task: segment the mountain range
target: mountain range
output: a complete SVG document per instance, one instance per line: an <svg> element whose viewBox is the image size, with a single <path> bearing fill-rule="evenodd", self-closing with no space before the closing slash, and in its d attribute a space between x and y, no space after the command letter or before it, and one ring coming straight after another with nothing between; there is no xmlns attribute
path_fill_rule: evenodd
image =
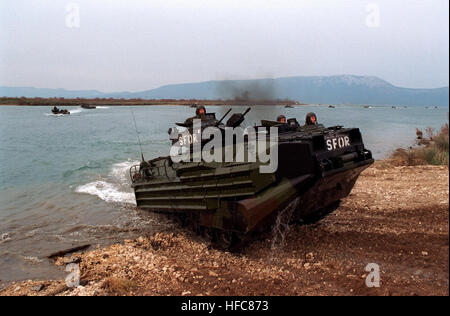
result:
<svg viewBox="0 0 450 316"><path fill-rule="evenodd" d="M386 105L449 106L449 87L430 89L416 89L397 87L384 80L377 77L369 76L340 75L338 76L303 76L279 78L244 80L228 80L210 81L195 83L172 84L149 90L137 92L122 92L106 93L95 90L76 90L54 89L27 87L12 87L0 86L0 96L9 97L37 97L46 98L53 97L76 98L119 98L130 99L134 98L151 99L239 99L246 100L279 99L288 99L313 104L353 104Z"/></svg>

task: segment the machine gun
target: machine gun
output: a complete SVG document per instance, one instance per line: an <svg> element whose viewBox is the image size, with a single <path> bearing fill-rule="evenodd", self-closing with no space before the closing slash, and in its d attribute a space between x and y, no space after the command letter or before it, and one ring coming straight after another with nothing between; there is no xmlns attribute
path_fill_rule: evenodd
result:
<svg viewBox="0 0 450 316"><path fill-rule="evenodd" d="M245 115L251 110L250 106L244 113L236 113L231 116L228 120L226 124L227 127L232 127L234 128L238 126L244 121L245 117Z"/></svg>
<svg viewBox="0 0 450 316"><path fill-rule="evenodd" d="M223 120L229 113L232 109L229 109L222 117L215 125L215 126L219 126Z"/></svg>

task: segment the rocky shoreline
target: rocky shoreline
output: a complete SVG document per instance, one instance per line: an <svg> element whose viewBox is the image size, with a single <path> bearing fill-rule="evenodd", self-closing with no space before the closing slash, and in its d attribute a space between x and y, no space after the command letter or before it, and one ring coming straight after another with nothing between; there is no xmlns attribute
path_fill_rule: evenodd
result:
<svg viewBox="0 0 450 316"><path fill-rule="evenodd" d="M260 240L254 242L238 253L223 252L212 248L207 241L179 227L168 233L163 232L84 252L58 258L54 263L63 269L68 262L78 265L81 273L80 286L68 288L65 280L15 282L0 291L0 295L236 295L449 295L449 168L441 166L424 166L398 167L385 161L377 163L362 174L352 192L335 212L317 223L310 225L291 225L283 245L271 248L273 236L270 232ZM376 263L380 268L380 287L367 287L365 281L368 273L365 269L368 263Z"/></svg>

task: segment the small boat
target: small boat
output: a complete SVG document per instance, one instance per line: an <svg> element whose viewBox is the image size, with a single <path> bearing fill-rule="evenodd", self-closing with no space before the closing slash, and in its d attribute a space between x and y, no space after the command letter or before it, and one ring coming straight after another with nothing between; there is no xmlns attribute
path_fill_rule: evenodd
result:
<svg viewBox="0 0 450 316"><path fill-rule="evenodd" d="M363 108L372 108L368 105L364 105L366 106L363 106Z"/></svg>
<svg viewBox="0 0 450 316"><path fill-rule="evenodd" d="M285 108L293 108L293 106L291 105L286 105Z"/></svg>
<svg viewBox="0 0 450 316"><path fill-rule="evenodd" d="M329 105L328 108L335 108L335 106L331 105Z"/></svg>
<svg viewBox="0 0 450 316"><path fill-rule="evenodd" d="M56 115L57 114L69 115L71 113L66 109L60 109L55 106L54 107L51 111L52 111L52 113Z"/></svg>
<svg viewBox="0 0 450 316"><path fill-rule="evenodd" d="M83 104L82 103L81 108L86 109L94 109L97 107L92 105L87 104Z"/></svg>

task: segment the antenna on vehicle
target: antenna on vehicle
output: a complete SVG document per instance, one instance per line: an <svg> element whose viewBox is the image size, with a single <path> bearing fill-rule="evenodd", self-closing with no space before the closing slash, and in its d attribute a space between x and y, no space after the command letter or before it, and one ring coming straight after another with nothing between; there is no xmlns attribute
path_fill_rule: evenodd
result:
<svg viewBox="0 0 450 316"><path fill-rule="evenodd" d="M143 154L142 148L140 140L139 132L138 131L136 122L134 114L132 107L130 107L130 110L133 118L135 129L136 132L139 145L141 154L141 157L142 161L145 161Z"/></svg>

